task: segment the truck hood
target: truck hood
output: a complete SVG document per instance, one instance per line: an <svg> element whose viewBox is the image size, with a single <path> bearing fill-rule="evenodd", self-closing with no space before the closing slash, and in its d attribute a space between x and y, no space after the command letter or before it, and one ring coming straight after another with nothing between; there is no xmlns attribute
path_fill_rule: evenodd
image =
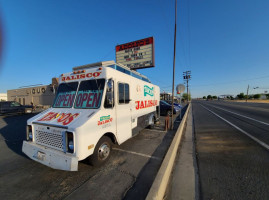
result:
<svg viewBox="0 0 269 200"><path fill-rule="evenodd" d="M39 114L28 120L28 124L31 123L35 123L47 125L51 125L55 126L72 128L78 127L85 123L88 120L95 114L96 110L82 109L67 109L51 108Z"/></svg>

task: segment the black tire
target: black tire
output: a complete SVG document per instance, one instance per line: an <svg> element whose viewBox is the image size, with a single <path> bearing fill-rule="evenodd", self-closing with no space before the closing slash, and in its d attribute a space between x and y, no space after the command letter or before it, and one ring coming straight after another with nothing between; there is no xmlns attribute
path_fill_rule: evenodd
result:
<svg viewBox="0 0 269 200"><path fill-rule="evenodd" d="M96 146L94 152L89 158L89 164L95 167L98 167L105 163L109 158L111 154L112 147L112 143L110 138L106 136L103 136L99 141Z"/></svg>

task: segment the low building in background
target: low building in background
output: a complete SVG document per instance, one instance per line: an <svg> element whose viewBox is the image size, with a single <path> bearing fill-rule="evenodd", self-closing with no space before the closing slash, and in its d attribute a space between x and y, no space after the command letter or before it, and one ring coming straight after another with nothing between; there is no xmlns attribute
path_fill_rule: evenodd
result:
<svg viewBox="0 0 269 200"><path fill-rule="evenodd" d="M167 93L163 92L164 93L160 93L160 100L172 100L172 94L171 93Z"/></svg>
<svg viewBox="0 0 269 200"><path fill-rule="evenodd" d="M0 101L7 101L7 93L0 93Z"/></svg>
<svg viewBox="0 0 269 200"><path fill-rule="evenodd" d="M23 105L29 105L33 104L34 106L41 107L50 107L53 103L54 98L58 87L58 78L54 78L53 77L51 85L45 85L29 87L25 87L17 89L9 90L7 92L7 97L8 101L16 101L22 104Z"/></svg>

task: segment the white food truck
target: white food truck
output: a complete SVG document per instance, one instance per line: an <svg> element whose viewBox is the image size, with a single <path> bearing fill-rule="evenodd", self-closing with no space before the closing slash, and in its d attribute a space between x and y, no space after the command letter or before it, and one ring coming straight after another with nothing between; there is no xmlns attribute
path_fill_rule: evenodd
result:
<svg viewBox="0 0 269 200"><path fill-rule="evenodd" d="M113 61L107 61L77 67L73 68L73 72L62 74L59 79L59 87L52 107L45 111L33 117L27 121L27 141L23 142L22 150L26 155L32 159L55 169L74 171L78 171L78 161L88 159L89 163L95 166L99 166L109 158L112 144L120 144L135 135L141 130L146 127L154 124L158 118L157 111L157 106L159 106L160 95L160 91L158 86L151 84L148 78L135 71Z"/></svg>

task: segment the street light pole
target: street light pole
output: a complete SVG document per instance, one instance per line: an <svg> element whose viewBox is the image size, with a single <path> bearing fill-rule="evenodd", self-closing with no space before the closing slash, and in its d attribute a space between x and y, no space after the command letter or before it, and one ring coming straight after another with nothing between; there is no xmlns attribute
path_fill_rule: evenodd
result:
<svg viewBox="0 0 269 200"><path fill-rule="evenodd" d="M177 21L177 0L175 0L175 23L174 38L174 52L173 67L173 75L172 90L172 109L171 124L170 128L172 131L173 127L173 120L174 104L174 87L175 71L175 65L176 49L176 37Z"/></svg>
<svg viewBox="0 0 269 200"><path fill-rule="evenodd" d="M249 84L248 86L247 91L246 103L248 100L249 88Z"/></svg>

